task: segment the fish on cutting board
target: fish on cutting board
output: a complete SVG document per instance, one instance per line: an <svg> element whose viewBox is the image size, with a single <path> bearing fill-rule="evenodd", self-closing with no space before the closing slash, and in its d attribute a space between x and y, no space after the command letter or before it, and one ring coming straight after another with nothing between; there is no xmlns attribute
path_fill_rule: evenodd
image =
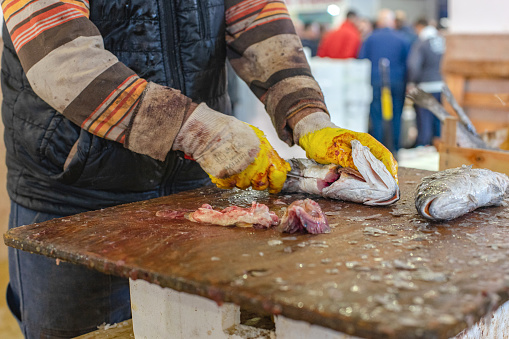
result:
<svg viewBox="0 0 509 339"><path fill-rule="evenodd" d="M296 200L289 205L282 218L278 230L282 232L293 233L299 232L304 233L318 234L325 233L330 233L331 231L326 217L318 203L310 199L306 199L302 200Z"/></svg>
<svg viewBox="0 0 509 339"><path fill-rule="evenodd" d="M486 169L474 169L470 166L463 165L462 167L444 170L423 178L416 191L415 205L419 214L428 219L437 220L451 220L474 210L480 207L489 206L498 206L502 204L504 199L509 192L509 179L507 175Z"/></svg>
<svg viewBox="0 0 509 339"><path fill-rule="evenodd" d="M230 206L222 210L214 210L210 204L202 204L204 205L188 215L188 219L191 221L201 223L206 223L223 226L253 227L256 228L269 228L278 224L279 222L279 217L274 212L270 211L266 205L253 201L251 207L247 208L243 208L238 206Z"/></svg>
<svg viewBox="0 0 509 339"><path fill-rule="evenodd" d="M362 203L368 205L389 205L399 200L399 187L395 180L382 162L373 155L368 147L364 146L357 140L352 140L352 157L357 170L350 168L343 168L335 164L321 165L310 159L290 159L289 162L292 168L282 191L289 193L293 192L320 195L327 198Z"/></svg>

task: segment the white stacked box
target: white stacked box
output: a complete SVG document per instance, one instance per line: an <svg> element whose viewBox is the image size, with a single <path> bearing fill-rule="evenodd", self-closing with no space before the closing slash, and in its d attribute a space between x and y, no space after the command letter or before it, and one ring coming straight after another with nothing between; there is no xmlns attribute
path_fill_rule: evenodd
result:
<svg viewBox="0 0 509 339"><path fill-rule="evenodd" d="M337 62L337 60L326 58L312 58L310 61L311 70L313 75L321 87L326 103L330 113L332 122L339 126L344 126L345 122L346 124L344 112L346 102L345 83L346 65L342 62Z"/></svg>
<svg viewBox="0 0 509 339"><path fill-rule="evenodd" d="M361 132L367 132L369 117L369 108L372 98L372 89L370 83L370 75L371 65L369 60L365 60L349 59L345 60L324 58L313 58L309 60L313 75L322 89L328 109L331 115L331 120L337 125L341 127Z"/></svg>

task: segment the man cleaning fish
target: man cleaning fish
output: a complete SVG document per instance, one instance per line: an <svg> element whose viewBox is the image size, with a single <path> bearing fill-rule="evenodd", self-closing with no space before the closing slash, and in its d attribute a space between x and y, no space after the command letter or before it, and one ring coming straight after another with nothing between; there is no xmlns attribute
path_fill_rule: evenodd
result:
<svg viewBox="0 0 509 339"><path fill-rule="evenodd" d="M10 228L105 207L167 195L213 183L222 188L251 188L277 193L282 189L291 166L273 149L260 130L229 116L230 107L226 87L225 58L229 59L233 68L263 103L280 138L290 145L296 143L306 150L307 156L321 164L333 164L360 170L352 157L352 143L356 140L369 149L396 182L398 167L393 155L370 135L343 129L331 123L320 88L314 79L284 2L272 0L238 0L186 2L141 0L121 1L25 1L3 0L2 5L4 20L4 50L2 66L3 117L7 150L8 190L11 200ZM10 281L7 294L8 303L26 338L73 337L94 330L99 324L120 322L130 317L128 280L105 275L67 263L56 266L53 259L9 249Z"/></svg>
<svg viewBox="0 0 509 339"><path fill-rule="evenodd" d="M253 201L249 209L234 205L218 210L206 203L193 210L158 211L153 218L186 218L192 222L266 229L274 227L286 233L333 233L327 214L313 198L322 198L349 201L378 208L395 203L400 197L397 162L389 150L369 134L352 131L332 123L321 89L314 78L284 1L280 0L216 0L184 1L126 0L116 1L2 0L4 49L2 64L3 117L7 150L8 188L11 201L10 228L138 201L161 197L213 184L222 189L252 189L276 194L299 193L305 198L292 201L279 216L266 205ZM10 248L7 301L26 338L68 338L91 332L103 323L119 323L131 317L131 310L128 280L69 263ZM453 219L479 207L502 204L509 186L507 175L463 167L426 176L418 187L415 203L418 212L425 218L439 221ZM307 158L286 160L280 157L261 130L231 116L231 105L226 86L226 60L262 103L280 139L290 145L297 144L305 150ZM459 127L461 140L480 142L469 127ZM410 93L418 101L419 93Z"/></svg>

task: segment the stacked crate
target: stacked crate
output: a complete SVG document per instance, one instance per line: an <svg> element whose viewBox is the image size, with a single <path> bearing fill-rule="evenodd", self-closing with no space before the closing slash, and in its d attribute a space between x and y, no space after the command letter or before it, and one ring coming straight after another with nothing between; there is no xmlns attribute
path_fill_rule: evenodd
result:
<svg viewBox="0 0 509 339"><path fill-rule="evenodd" d="M442 70L446 81L457 101L465 110L480 133L509 127L509 34L451 34L446 37L446 52L443 59Z"/></svg>
<svg viewBox="0 0 509 339"><path fill-rule="evenodd" d="M360 132L367 132L369 119L369 107L372 100L372 88L370 84L371 68L371 64L369 60L346 59L312 58L309 61L312 73L322 89L327 106L330 113L332 122L341 127Z"/></svg>
<svg viewBox="0 0 509 339"><path fill-rule="evenodd" d="M458 102L464 109L479 133L486 134L497 131L505 132L506 137L509 126L509 34L451 34L446 37L446 51L442 65L442 70L446 82ZM439 147L440 159L440 170L460 166L464 164L479 168L487 168L492 170L509 174L509 169L507 165L509 161L509 152L456 147L456 121L451 119L445 123L442 134L443 144ZM445 107L452 112L451 107Z"/></svg>

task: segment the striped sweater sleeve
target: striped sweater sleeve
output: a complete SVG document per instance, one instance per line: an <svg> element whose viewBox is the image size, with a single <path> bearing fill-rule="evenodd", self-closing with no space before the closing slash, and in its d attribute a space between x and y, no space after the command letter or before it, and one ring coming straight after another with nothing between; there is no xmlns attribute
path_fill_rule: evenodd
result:
<svg viewBox="0 0 509 339"><path fill-rule="evenodd" d="M149 82L141 78L117 59L113 54L104 49L103 40L97 28L89 19L89 0L2 0L2 8L5 22L17 54L28 79L34 91L51 106L82 128L95 135L122 143L128 148L136 152L148 155L160 160L164 160L180 127L191 100L178 91Z"/></svg>
<svg viewBox="0 0 509 339"><path fill-rule="evenodd" d="M225 0L228 53L228 57L232 66L236 72L249 86L252 91L263 103L281 139L291 145L293 144L292 132L287 123L288 119L305 109L327 112L322 93L319 86L312 75L304 53L300 39L297 35L285 4L284 0Z"/></svg>

